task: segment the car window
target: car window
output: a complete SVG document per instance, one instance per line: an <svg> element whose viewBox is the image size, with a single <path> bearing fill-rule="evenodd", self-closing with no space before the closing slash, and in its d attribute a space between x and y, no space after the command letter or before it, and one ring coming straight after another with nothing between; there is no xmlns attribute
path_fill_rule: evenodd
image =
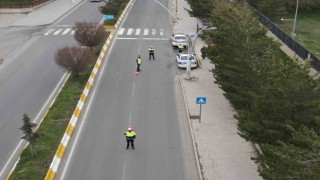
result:
<svg viewBox="0 0 320 180"><path fill-rule="evenodd" d="M186 37L180 36L176 36L175 39L180 40L186 40Z"/></svg>
<svg viewBox="0 0 320 180"><path fill-rule="evenodd" d="M183 56L182 55L181 60L187 60L189 58L187 56Z"/></svg>

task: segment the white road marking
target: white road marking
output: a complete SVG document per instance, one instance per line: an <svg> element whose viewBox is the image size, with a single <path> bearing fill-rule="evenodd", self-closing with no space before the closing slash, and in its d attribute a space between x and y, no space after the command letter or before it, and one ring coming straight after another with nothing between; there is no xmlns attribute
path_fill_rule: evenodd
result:
<svg viewBox="0 0 320 180"><path fill-rule="evenodd" d="M148 35L149 31L149 29L144 29L144 31L143 35Z"/></svg>
<svg viewBox="0 0 320 180"><path fill-rule="evenodd" d="M139 28L137 28L135 34L136 35L140 35L141 29Z"/></svg>
<svg viewBox="0 0 320 180"><path fill-rule="evenodd" d="M74 35L75 34L75 30L72 30L71 35Z"/></svg>
<svg viewBox="0 0 320 180"><path fill-rule="evenodd" d="M54 32L54 35L58 35L63 29L58 29L58 30Z"/></svg>
<svg viewBox="0 0 320 180"><path fill-rule="evenodd" d="M118 37L115 39L122 40L135 40L139 39L146 40L157 40L161 41L170 40L167 38L136 38L122 37Z"/></svg>
<svg viewBox="0 0 320 180"><path fill-rule="evenodd" d="M118 37L115 39L124 40L135 40L139 38L122 38Z"/></svg>
<svg viewBox="0 0 320 180"><path fill-rule="evenodd" d="M161 27L160 31L160 35L163 36L163 29Z"/></svg>
<svg viewBox="0 0 320 180"><path fill-rule="evenodd" d="M55 29L51 29L44 34L44 35L48 35L52 33Z"/></svg>
<svg viewBox="0 0 320 180"><path fill-rule="evenodd" d="M131 35L133 30L132 28L129 28L127 32L127 35Z"/></svg>
<svg viewBox="0 0 320 180"><path fill-rule="evenodd" d="M118 33L119 35L123 35L125 28L121 28Z"/></svg>
<svg viewBox="0 0 320 180"><path fill-rule="evenodd" d="M156 35L156 29L152 29L152 35Z"/></svg>
<svg viewBox="0 0 320 180"><path fill-rule="evenodd" d="M66 34L72 29L68 28L61 34L64 35Z"/></svg>
<svg viewBox="0 0 320 180"><path fill-rule="evenodd" d="M56 25L57 27L61 26L62 27L69 27L74 25Z"/></svg>

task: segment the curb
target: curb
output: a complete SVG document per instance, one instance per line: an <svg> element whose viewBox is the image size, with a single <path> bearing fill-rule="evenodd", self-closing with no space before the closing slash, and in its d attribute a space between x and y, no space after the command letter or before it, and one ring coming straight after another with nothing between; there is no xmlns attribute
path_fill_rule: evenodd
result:
<svg viewBox="0 0 320 180"><path fill-rule="evenodd" d="M133 0L130 0L121 14L117 21L115 25L116 30L119 26L127 11L131 4L132 5L133 4Z"/></svg>
<svg viewBox="0 0 320 180"><path fill-rule="evenodd" d="M97 61L91 74L84 90L77 105L71 118L64 135L56 152L54 158L46 175L45 180L53 180L56 174L61 161L64 155L66 148L73 133L79 117L82 109L92 86L96 75L97 74L103 58L108 47L114 35L115 34L111 32L101 51Z"/></svg>
<svg viewBox="0 0 320 180"><path fill-rule="evenodd" d="M187 114L187 116L189 127L190 132L192 137L192 141L194 152L194 153L196 160L197 166L199 177L200 180L203 180L203 177L200 166L200 162L199 160L197 147L195 141L194 133L192 129L192 125L191 123L189 111L186 98L183 85L182 82L182 77L179 77L179 80L182 92L183 97L186 110Z"/></svg>

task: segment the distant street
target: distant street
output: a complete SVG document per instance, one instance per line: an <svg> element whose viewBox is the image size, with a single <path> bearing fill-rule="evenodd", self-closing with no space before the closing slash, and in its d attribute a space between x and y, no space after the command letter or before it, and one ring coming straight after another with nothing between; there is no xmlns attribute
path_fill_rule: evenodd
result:
<svg viewBox="0 0 320 180"><path fill-rule="evenodd" d="M20 141L22 135L21 130L23 113L27 113L33 120L39 115L36 124L42 118L46 108L42 109L46 103L65 73L54 63L53 56L56 50L67 45L77 45L72 35L72 27L76 21L99 22L102 17L101 13L96 9L104 3L91 3L88 1L81 5L54 24L49 26L27 27L14 27L0 28L1 33L0 36L1 43L0 44L1 52L6 54L4 61L0 66L0 160L0 171L1 171ZM20 148L17 152L21 151Z"/></svg>
<svg viewBox="0 0 320 180"><path fill-rule="evenodd" d="M180 72L177 68L173 51L169 39L172 32L168 13L152 0L136 0L123 25L119 30L112 48L107 57L107 63L95 88L91 103L88 103L89 109L79 122L78 127L72 139L67 151L58 172L57 179L75 180L80 179L96 179L147 180L163 179L168 180L194 180L198 179L197 169L193 152L189 128L186 124L185 109L180 89L175 85L175 73ZM137 132L136 149L125 150L126 144L124 133L129 124L133 124ZM136 58L139 53L142 58L141 72L135 77L136 65ZM148 60L148 49L151 45L155 47L155 60ZM168 0L162 0L162 4L169 6Z"/></svg>

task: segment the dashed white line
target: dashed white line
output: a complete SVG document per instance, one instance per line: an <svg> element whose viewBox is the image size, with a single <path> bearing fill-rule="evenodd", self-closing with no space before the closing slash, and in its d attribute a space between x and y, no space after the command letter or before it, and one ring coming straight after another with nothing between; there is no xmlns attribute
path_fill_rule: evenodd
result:
<svg viewBox="0 0 320 180"><path fill-rule="evenodd" d="M127 32L127 35L131 35L133 30L132 28L129 28Z"/></svg>
<svg viewBox="0 0 320 180"><path fill-rule="evenodd" d="M68 28L61 34L64 35L66 34L72 29Z"/></svg>
<svg viewBox="0 0 320 180"><path fill-rule="evenodd" d="M118 33L120 35L122 35L124 32L125 28L121 28Z"/></svg>
<svg viewBox="0 0 320 180"><path fill-rule="evenodd" d="M149 29L144 29L144 34L142 35L148 35L149 31Z"/></svg>
<svg viewBox="0 0 320 180"><path fill-rule="evenodd" d="M140 35L141 29L139 28L137 28L135 34L136 35Z"/></svg>
<svg viewBox="0 0 320 180"><path fill-rule="evenodd" d="M55 29L51 29L44 34L44 35L48 35L52 33Z"/></svg>
<svg viewBox="0 0 320 180"><path fill-rule="evenodd" d="M54 32L54 35L58 35L63 29L58 29L58 30Z"/></svg>

